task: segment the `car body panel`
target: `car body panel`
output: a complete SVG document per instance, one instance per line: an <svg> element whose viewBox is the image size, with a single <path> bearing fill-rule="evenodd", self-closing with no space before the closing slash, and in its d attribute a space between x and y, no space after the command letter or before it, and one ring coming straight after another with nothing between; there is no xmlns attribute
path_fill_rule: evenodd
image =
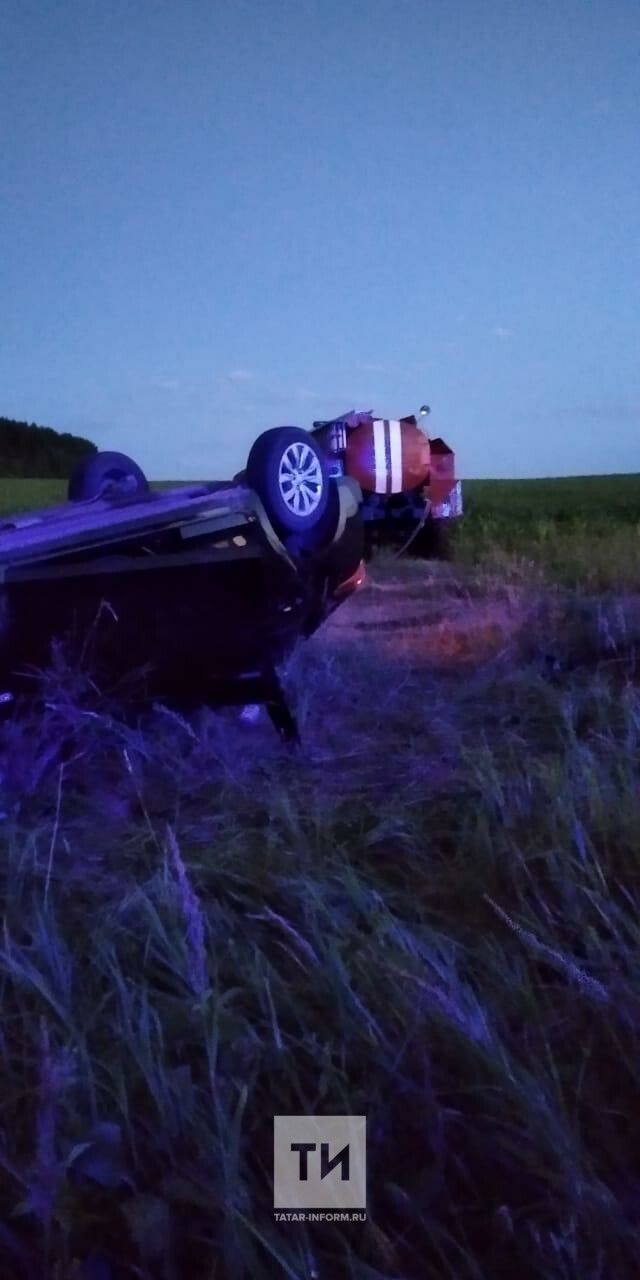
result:
<svg viewBox="0 0 640 1280"><path fill-rule="evenodd" d="M308 551L279 539L257 494L243 485L215 484L172 489L131 498L103 498L5 518L0 524L0 689L25 691L33 686L33 670L47 667L55 641L61 642L74 662L81 662L103 688L139 672L147 696L181 702L232 702L244 699L244 682L264 678L287 657L299 638L313 633L332 609L354 589L362 556L362 523L357 485L346 479L337 483L339 512L336 530L326 544Z"/></svg>

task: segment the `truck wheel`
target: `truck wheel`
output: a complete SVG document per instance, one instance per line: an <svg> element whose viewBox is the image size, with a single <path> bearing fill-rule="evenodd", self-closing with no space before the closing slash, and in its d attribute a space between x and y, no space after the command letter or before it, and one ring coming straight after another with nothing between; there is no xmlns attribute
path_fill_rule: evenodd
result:
<svg viewBox="0 0 640 1280"><path fill-rule="evenodd" d="M254 442L248 458L246 470L246 482L258 495L274 528L279 535L305 534L320 525L329 504L330 486L326 457L310 435L301 428L285 426L266 431Z"/></svg>
<svg viewBox="0 0 640 1280"><path fill-rule="evenodd" d="M149 484L141 468L128 456L118 452L105 451L91 455L79 463L74 470L68 483L68 500L72 502L89 501L107 493L140 494L149 492Z"/></svg>
<svg viewBox="0 0 640 1280"><path fill-rule="evenodd" d="M435 519L429 515L426 521L424 527L416 538L413 545L409 550L409 554L413 554L419 557L446 561L452 558L450 539L450 521L446 519Z"/></svg>
<svg viewBox="0 0 640 1280"><path fill-rule="evenodd" d="M364 533L363 537L364 545L363 558L369 563L373 558L375 553L378 549L378 537L372 526L373 522L368 521L364 523Z"/></svg>
<svg viewBox="0 0 640 1280"><path fill-rule="evenodd" d="M435 560L447 561L452 559L451 532L451 523L449 519L434 519L432 522L432 555Z"/></svg>

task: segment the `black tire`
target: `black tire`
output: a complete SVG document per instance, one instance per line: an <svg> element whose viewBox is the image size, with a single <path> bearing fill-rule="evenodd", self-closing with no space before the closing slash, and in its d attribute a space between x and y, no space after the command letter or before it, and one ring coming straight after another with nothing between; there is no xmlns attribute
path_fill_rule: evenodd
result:
<svg viewBox="0 0 640 1280"><path fill-rule="evenodd" d="M330 503L331 484L326 456L310 434L300 428L285 426L265 431L253 444L247 462L245 483L257 493L276 532L282 537L293 534L305 535L322 523ZM299 498L299 510L295 505Z"/></svg>
<svg viewBox="0 0 640 1280"><path fill-rule="evenodd" d="M68 483L68 500L72 502L88 501L106 493L143 494L149 492L149 484L141 468L128 456L118 452L105 451L91 455L79 463L74 470Z"/></svg>

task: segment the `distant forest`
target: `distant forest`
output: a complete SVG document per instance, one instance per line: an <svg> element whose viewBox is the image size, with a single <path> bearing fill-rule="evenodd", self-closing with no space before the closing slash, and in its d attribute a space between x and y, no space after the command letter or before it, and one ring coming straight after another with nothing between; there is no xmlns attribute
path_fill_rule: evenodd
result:
<svg viewBox="0 0 640 1280"><path fill-rule="evenodd" d="M79 460L88 454L97 452L96 446L89 441L68 433L59 433L50 428L0 417L0 477L66 478Z"/></svg>

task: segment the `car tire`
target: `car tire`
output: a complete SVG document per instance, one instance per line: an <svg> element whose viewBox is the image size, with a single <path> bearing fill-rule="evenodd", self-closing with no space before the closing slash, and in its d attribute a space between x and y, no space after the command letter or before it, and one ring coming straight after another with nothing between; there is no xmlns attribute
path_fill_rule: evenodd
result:
<svg viewBox="0 0 640 1280"><path fill-rule="evenodd" d="M91 455L80 462L73 471L68 486L68 500L72 502L89 501L107 493L138 494L146 494L149 490L149 484L141 468L128 456L118 452L104 451Z"/></svg>
<svg viewBox="0 0 640 1280"><path fill-rule="evenodd" d="M290 534L283 537L285 545L291 554L306 556L313 554L323 554L330 551L337 531L340 518L340 500L338 487L334 478L329 477L329 494L326 508L322 516L315 526L302 533Z"/></svg>
<svg viewBox="0 0 640 1280"><path fill-rule="evenodd" d="M281 537L298 534L305 536L321 524L329 506L332 483L329 476L326 456L309 433L300 428L285 426L265 431L254 443L249 454L246 470L246 484L257 493L276 532Z"/></svg>

